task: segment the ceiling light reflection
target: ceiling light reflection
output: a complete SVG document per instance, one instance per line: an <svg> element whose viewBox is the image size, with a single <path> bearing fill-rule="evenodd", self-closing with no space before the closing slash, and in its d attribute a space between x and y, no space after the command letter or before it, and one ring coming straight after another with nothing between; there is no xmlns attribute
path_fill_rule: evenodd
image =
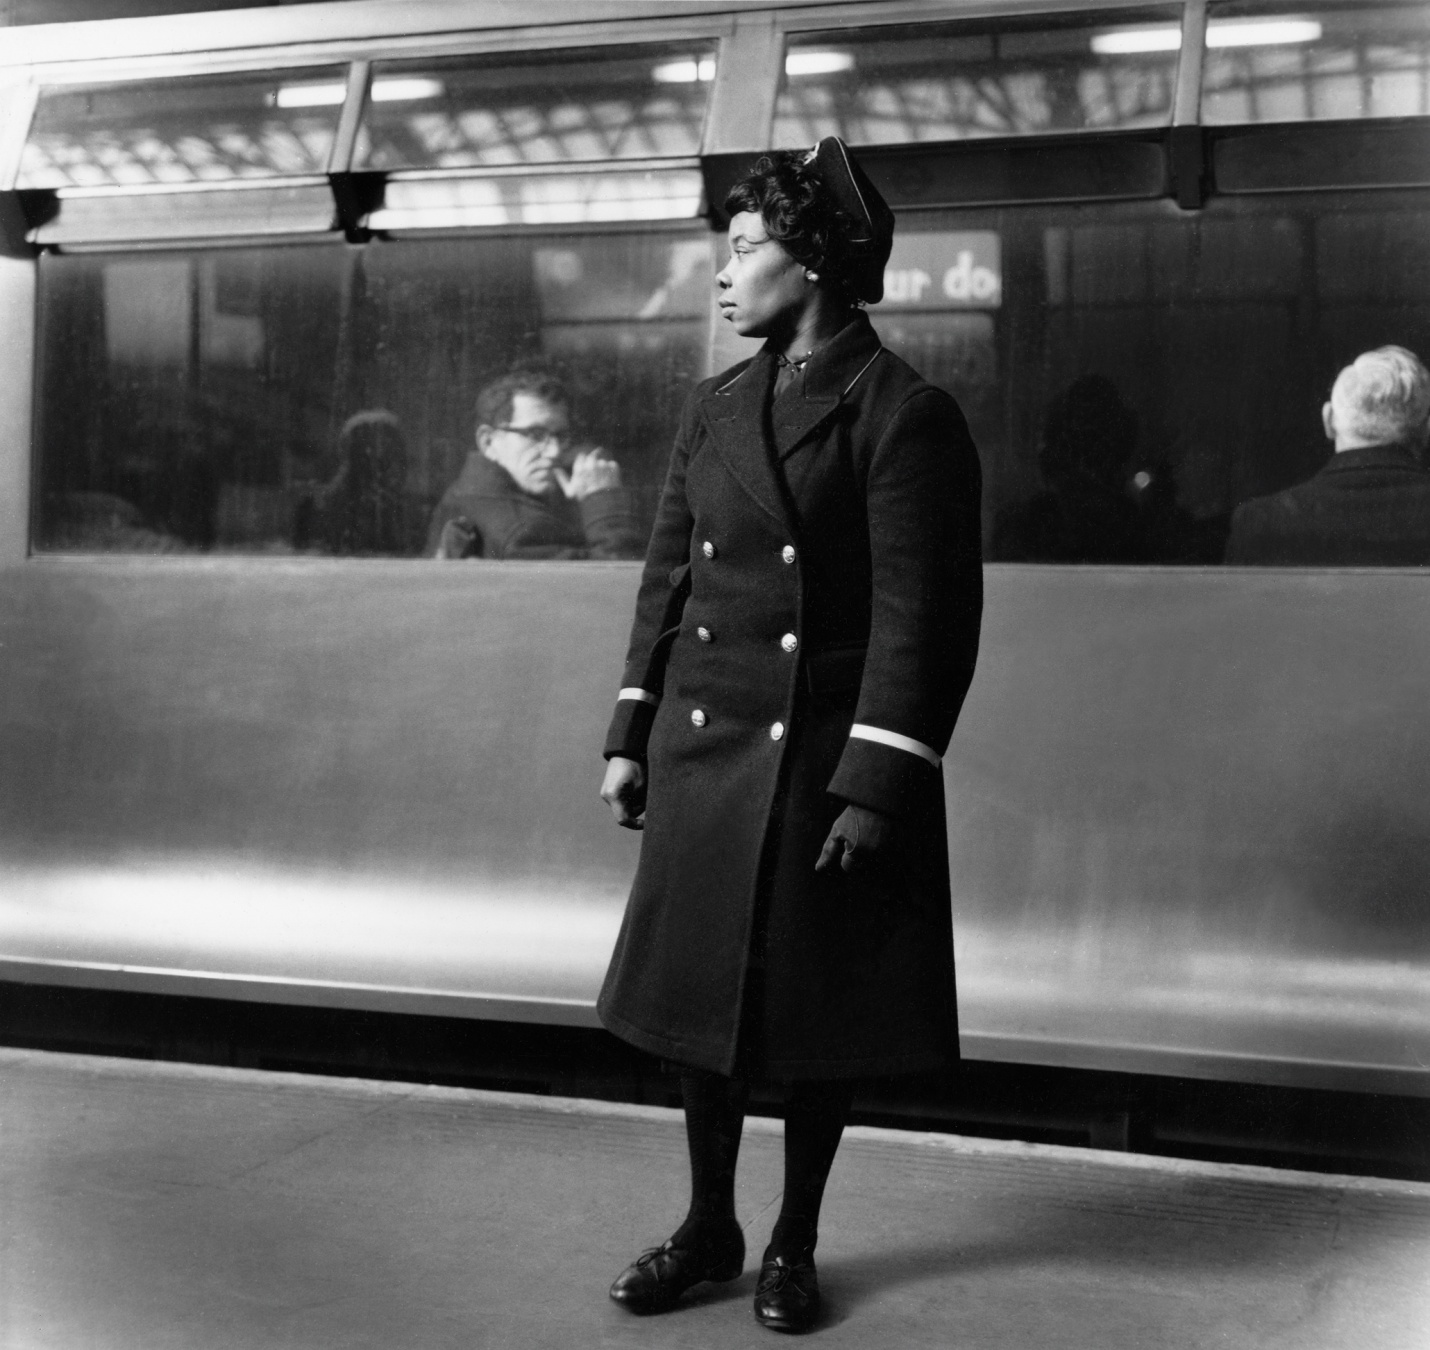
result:
<svg viewBox="0 0 1430 1350"><path fill-rule="evenodd" d="M1128 29L1094 35L1091 39L1091 50L1097 55L1125 55L1175 51L1179 50L1181 43L1180 27L1168 25L1142 29Z"/></svg>
<svg viewBox="0 0 1430 1350"><path fill-rule="evenodd" d="M312 83L279 86L273 100L278 108L307 108L340 105L345 101L347 86L343 83Z"/></svg>
<svg viewBox="0 0 1430 1350"><path fill-rule="evenodd" d="M1253 20L1214 22L1207 26L1207 48L1219 48L1299 44L1318 41L1322 36L1322 25L1315 20L1301 19Z"/></svg>
<svg viewBox="0 0 1430 1350"><path fill-rule="evenodd" d="M806 50L791 52L787 55L785 65L786 75L794 77L844 72L853 68L854 60L852 53L826 50Z"/></svg>
<svg viewBox="0 0 1430 1350"><path fill-rule="evenodd" d="M654 80L658 83L684 83L709 82L713 80L715 73L715 61L713 57L705 57L698 60L690 59L673 61L655 67L652 73Z"/></svg>
<svg viewBox="0 0 1430 1350"><path fill-rule="evenodd" d="M1208 23L1206 42L1208 49L1302 44L1318 41L1324 32L1319 21L1297 18L1272 20L1231 20ZM1160 25L1154 27L1119 30L1093 35L1090 49L1097 55L1128 55L1178 51L1181 45L1180 27L1173 25Z"/></svg>
<svg viewBox="0 0 1430 1350"><path fill-rule="evenodd" d="M412 77L402 78L391 77L374 79L371 88L371 98L373 102L419 101L440 98L445 94L445 87L439 79L425 77Z"/></svg>

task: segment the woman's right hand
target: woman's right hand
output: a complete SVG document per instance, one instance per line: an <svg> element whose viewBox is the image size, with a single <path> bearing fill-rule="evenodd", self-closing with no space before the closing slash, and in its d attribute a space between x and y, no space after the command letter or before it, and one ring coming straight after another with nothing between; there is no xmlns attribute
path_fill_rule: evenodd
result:
<svg viewBox="0 0 1430 1350"><path fill-rule="evenodd" d="M618 825L635 830L643 829L645 816L646 776L645 768L640 762L616 756L610 759L600 794L610 807Z"/></svg>

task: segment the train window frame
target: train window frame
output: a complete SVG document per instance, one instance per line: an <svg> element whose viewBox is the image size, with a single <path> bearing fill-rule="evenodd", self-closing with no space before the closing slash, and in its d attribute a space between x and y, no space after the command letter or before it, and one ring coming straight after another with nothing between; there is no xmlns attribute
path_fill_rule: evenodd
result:
<svg viewBox="0 0 1430 1350"><path fill-rule="evenodd" d="M620 402L607 407L588 369L593 357L590 334L595 334L595 365L614 354L602 346L601 332L624 325L634 342L628 345L622 334L618 362L637 347L661 353L656 363L674 361L685 370L664 387L681 393L704 375L711 355L714 309L703 303L718 264L716 242L703 221L640 221L633 225L520 227L482 231L454 230L423 236L421 244L439 246L463 241L477 249L498 244L505 237L529 253L539 279L544 273L537 255L570 248L587 253L611 253L611 248L582 249L604 237L619 255L622 245L641 250L641 236L654 235L666 242L672 263L695 240L707 256L695 271L674 269L667 275L658 270L654 281L649 280L649 268L634 267L631 274L645 277L648 287L663 295L663 307L652 312L643 302L649 296L637 287L632 296L619 296L597 281L594 311L579 292L544 296L540 310L515 312L516 329L524 329L533 318L540 332L538 354L520 347L503 353L501 359L467 368L483 377L454 402L449 398L435 400L451 422L452 408L460 408L454 429L433 439L429 433L419 441L411 440L414 425L421 425L421 417L409 421L410 408L380 397L359 413L381 409L401 415L399 426L408 438L410 474L403 489L404 506L399 530L406 542L393 546L324 544L327 532L297 529L297 516L278 522L280 530L271 536L261 532L265 511L281 494L289 506L315 496L310 490L338 480L302 472L277 484L239 469L212 478L218 494L204 536L165 523L161 516L151 518L150 502L104 480L84 479L57 491L52 484L56 467L63 476L71 456L64 440L57 441L53 425L66 419L65 408L74 408L87 401L55 397L54 388L68 380L61 352L46 336L51 324L56 335L66 333L64 312L45 302L55 294L43 275L47 261L71 274L96 278L108 297L107 273L110 263L133 267L173 265L186 270L189 290L185 336L174 340L172 324L162 353L118 357L118 389L132 402L134 380L125 379L124 362L138 360L139 387L167 364L183 371L191 397L222 396L226 367L243 357L206 354L211 338L244 338L245 333L217 333L209 304L217 308L222 279L200 276L237 250L217 250L200 244L152 250L50 250L39 259L38 324L32 441L27 498L26 557L44 559L127 560L138 557L143 564L188 565L206 560L230 563L261 563L276 559L301 565L359 560L399 563L428 561L433 556L409 526L418 519L425 527L439 497L458 480L463 459L472 456L471 395L504 370L543 369L555 373L568 389L575 409L585 411L583 425L596 442L612 448L630 479L624 483L637 526L646 526L653 515L679 407L678 400L664 413L653 438L650 424L660 400L638 400L629 406L646 410L639 414L614 413ZM391 306L392 286L416 279L431 288L417 244L376 241L357 251L331 241L325 251L330 263L346 274L353 265L368 278L358 282L364 292L376 276L379 292L387 288L389 302L384 315L410 327L415 314L428 311ZM579 559L583 566L591 562L640 562L626 542L614 542L610 535L611 521L605 521L606 534L592 537L592 548L617 548L612 554ZM298 462L324 463L331 472L331 447L325 442L300 439L279 453L285 462L291 459L294 444L301 446ZM201 452L191 460L224 464L224 447L259 442L240 433L237 437L220 435L217 456L205 437L194 437ZM281 252L289 255L285 265L302 267L292 249L272 249L263 241L252 242L250 267L267 268ZM345 300L338 323L335 369L350 369L355 362L341 351L348 318ZM83 508L75 518L52 509L59 500L58 492L78 493L72 503ZM246 492L255 495L259 533L243 514ZM496 554L503 567L530 561L545 567L550 563L538 553L534 558L509 558ZM117 369L109 330L102 335L101 347L110 346L109 365L101 363L100 372ZM172 414L171 400L161 397L156 404L156 425L163 426L165 409ZM697 313L692 307L689 279L693 278L702 300ZM137 462L109 455L106 462L124 464L126 474L134 470ZM100 507L105 507L105 524L86 536L87 524L96 524ZM225 308L224 313L264 313L244 308L241 295L239 309ZM572 279L551 274L559 289ZM120 509L111 522L106 505ZM661 277L670 282L674 294L667 293ZM462 290L460 286L446 285L442 292ZM235 328L232 320L222 319L227 330ZM120 332L131 331L132 325L121 323ZM636 385L646 376L635 370ZM621 310L629 302L640 309ZM234 347L233 341L222 344L226 351ZM121 424L132 424L133 418L121 418ZM335 432L342 416L328 429ZM426 444L427 449L419 455L417 446ZM410 508L422 507L415 517ZM206 305L200 319L198 305ZM318 250L303 250L309 256Z"/></svg>
<svg viewBox="0 0 1430 1350"><path fill-rule="evenodd" d="M356 229L389 237L426 234L434 230L615 222L691 220L705 214L699 153L706 145L717 83L726 59L725 44L717 38L603 44L626 61L687 62L698 72L690 83L705 86L693 144L679 154L573 156L452 165L414 163L389 165L373 161L360 144L373 110L372 87L378 78L436 78L441 71L475 75L496 67L491 52L469 53L462 57L373 63L351 151L352 181L362 184L367 209L357 218ZM524 51L534 70L571 68L592 47L559 47Z"/></svg>
<svg viewBox="0 0 1430 1350"><path fill-rule="evenodd" d="M1198 99L1198 129L1210 190L1221 196L1305 191L1384 190L1430 186L1430 113L1391 117L1351 116L1272 121L1207 120ZM1251 5L1238 0L1209 0L1208 22L1230 9L1234 18L1270 17L1289 8L1279 0L1263 0ZM1340 7L1331 0L1320 0L1303 7L1308 14ZM1380 9L1391 10L1410 6L1380 3ZM1204 81L1198 80L1200 96L1205 97Z"/></svg>
<svg viewBox="0 0 1430 1350"><path fill-rule="evenodd" d="M1372 21L1400 14L1424 13L1424 6L1413 0L1362 0L1358 5L1345 0L1213 0L1208 0L1208 33L1204 54L1217 44L1233 49L1244 45L1235 43L1212 44L1212 30L1300 23L1312 30L1299 35L1286 35L1280 43L1272 39L1246 44L1245 49L1290 47L1310 56L1323 56L1321 20L1343 20L1355 11ZM1419 72L1423 106L1417 112L1397 113L1371 108L1367 89L1361 91L1362 109L1350 113L1333 111L1324 115L1304 105L1299 117L1239 115L1231 108L1216 108L1216 98L1227 91L1207 87L1212 62L1203 78L1201 120L1210 128L1239 128L1274 125L1319 125L1370 122L1384 123L1430 117L1430 103L1425 102L1426 67L1430 67L1430 23L1420 24L1420 40L1426 44L1425 60ZM1304 104L1313 103L1314 81L1335 72L1302 69ZM1365 42L1365 29L1357 26L1346 41ZM1354 73L1358 81L1373 80L1377 73L1357 69Z"/></svg>
<svg viewBox="0 0 1430 1350"><path fill-rule="evenodd" d="M1018 35L1036 39L1069 29L1085 29L1090 33L1126 21L1184 28L1186 5L1178 0L1146 0L1140 4L1046 6L992 14L979 5L940 15L924 12L912 20L885 13L863 25L852 19L835 26L789 26L783 30L784 44L776 94L775 119L794 73L789 67L800 45L822 39L847 42L852 48L915 36L920 29L937 30L937 37L950 39L1006 36L1010 26ZM1127 131L1165 131L1175 120L1184 58L1178 50L1169 59L1168 100L1164 118L1131 127L1117 126L1048 127L1025 130L1012 129L971 132L951 137L908 136L895 140L850 140L858 149L950 145L1109 135ZM776 142L777 128L773 121L769 130L770 143Z"/></svg>
<svg viewBox="0 0 1430 1350"><path fill-rule="evenodd" d="M189 62L161 66L89 66L37 71L11 133L14 140L0 151L9 173L7 194L17 205L24 242L33 248L85 249L163 246L248 239L293 242L333 238L335 225L330 174L345 135L352 76L348 62L308 59L289 62L248 60L222 65ZM299 82L316 71L328 74L330 84L343 83L343 101L336 109L324 162L310 171L165 182L51 186L25 186L21 177L24 150L33 137L42 102L47 94L90 90L117 91L130 86L161 90L175 84L265 78L279 88L290 74Z"/></svg>
<svg viewBox="0 0 1430 1350"><path fill-rule="evenodd" d="M496 107L499 91L512 80L512 53L483 52L439 59L385 58L373 61L350 167L355 171L377 171L521 169L540 171L556 167L612 165L634 161L689 160L703 147L720 55L717 39L612 44L603 48L626 70L647 76L631 100L649 103L664 86L673 94L693 93L691 112L699 105L695 126L678 119L672 123L688 143L668 151L653 146L626 152L619 139L643 126L633 105L630 119L614 129L589 116L578 126L553 128L545 119L525 137L511 128L454 128L463 143L438 147L429 140L408 150L380 142L379 135L386 124L401 125L402 104L421 106L445 102L448 127L476 111ZM603 73L584 82L584 88L569 92L562 86L592 68L591 47L562 47L523 52L516 67L520 76L510 91L522 104L540 101L537 96L556 87L567 97L550 111L578 110L588 114L611 85ZM615 130L617 143L564 145L559 139L574 134L588 141ZM382 85L408 87L378 98ZM505 124L507 108L493 118ZM419 138L423 131L407 126Z"/></svg>
<svg viewBox="0 0 1430 1350"><path fill-rule="evenodd" d="M727 52L754 31L737 11L693 15L669 14L646 19L624 18L519 29L493 29L471 24L454 33L410 37L378 47L375 39L300 44L265 56L259 49L230 54L184 53L146 60L123 59L37 63L17 86L6 86L0 76L0 189L9 204L0 219L5 244L20 249L63 248L67 250L242 243L251 238L297 242L367 235L367 216L380 207L385 175L353 173L353 158L372 67L378 59L421 60L699 42L715 48L716 76L707 99L697 154L669 167L683 173L684 199L690 200L690 176L721 111L733 103ZM81 191L49 189L17 190L15 179L34 122L36 103L44 88L278 73L317 64L346 65L346 91L326 176L308 181L270 179L184 186L184 191L142 193L123 187ZM103 202L148 195L157 199L147 208L130 202L110 220L102 204L70 207L70 225L61 224L65 199ZM250 192L246 209L225 222L222 207L205 203L205 193ZM307 198L296 211L290 199L296 191ZM598 169L608 161L591 161L584 167ZM633 161L609 161L614 170ZM631 219L653 218L637 209ZM660 219L691 218L683 212ZM698 202L689 216L701 214Z"/></svg>
<svg viewBox="0 0 1430 1350"><path fill-rule="evenodd" d="M1149 150L1166 158L1161 186L1152 192L1150 170L1144 168L1144 186L1129 194L1100 187L1055 196L992 192L958 201L888 193L895 206L967 207L1168 197L1193 210L1212 196L1426 186L1422 178L1407 179L1396 165L1416 160L1430 144L1430 120L1206 124L1201 112L1205 28L1217 0L1183 0L1181 53L1175 77L1171 124L1128 139L1150 166ZM633 40L698 37L718 44L717 67L696 162L703 176L712 225L719 226L719 181L728 165L749 163L771 127L784 53L792 35L828 30L835 21L864 29L992 18L1014 6L1020 19L1084 12L1092 7L1069 0L913 4L912 0L787 8L778 0L762 7L692 16L608 20L528 30L467 29L449 34L405 36L380 48L403 59L630 44ZM302 185L335 211L321 232L287 235L266 226L259 196L248 198L255 210L246 214L232 210L254 189L197 188L191 194L219 219L212 232L151 236L109 228L64 239L53 233L42 246L60 251L125 252L152 247L202 246L364 237L373 203L352 167L352 134L380 39L370 36L284 49L172 54L143 61L91 61L62 68L65 80L121 72L128 78L299 68L312 63L319 50L325 59L348 62L349 93L326 181ZM861 148L861 157L879 173L913 152L952 159L979 154L1017 166L1018 155L1075 154L1092 146L1112 148L1125 133L1082 129L1041 138L1027 136ZM4 82L9 65L0 65L0 190L11 188L29 123L23 109L60 66L29 66L28 80ZM559 231L558 222L501 222L392 230L392 238ZM756 96L737 100L730 52L761 55L768 80L750 72ZM678 221L570 224L581 231L661 229ZM1106 0L1095 7L1103 15L1148 9L1147 0ZM0 204L0 228L17 195L11 191Z"/></svg>

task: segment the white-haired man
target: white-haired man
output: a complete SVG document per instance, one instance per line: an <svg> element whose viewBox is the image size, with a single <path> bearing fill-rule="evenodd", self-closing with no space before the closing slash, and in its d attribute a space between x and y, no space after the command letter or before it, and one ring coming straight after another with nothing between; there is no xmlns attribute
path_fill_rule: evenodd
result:
<svg viewBox="0 0 1430 1350"><path fill-rule="evenodd" d="M1424 460L1430 437L1430 373L1415 354L1400 346L1388 346L1364 353L1339 373L1322 413L1325 435L1334 443L1335 454L1314 478L1287 490L1240 504L1233 516L1225 562L1232 564L1366 566L1430 565L1430 470Z"/></svg>

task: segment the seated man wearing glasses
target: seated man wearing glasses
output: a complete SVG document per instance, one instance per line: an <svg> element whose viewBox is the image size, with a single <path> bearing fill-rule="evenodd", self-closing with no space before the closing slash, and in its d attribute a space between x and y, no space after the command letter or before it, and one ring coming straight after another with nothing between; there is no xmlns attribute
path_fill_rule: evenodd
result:
<svg viewBox="0 0 1430 1350"><path fill-rule="evenodd" d="M597 447L578 452L562 466L571 444L568 395L559 381L541 371L516 371L483 387L476 401L476 450L470 453L463 470L442 497L431 518L426 553L435 558L615 559L643 557L645 543L628 491L621 486L620 466Z"/></svg>

